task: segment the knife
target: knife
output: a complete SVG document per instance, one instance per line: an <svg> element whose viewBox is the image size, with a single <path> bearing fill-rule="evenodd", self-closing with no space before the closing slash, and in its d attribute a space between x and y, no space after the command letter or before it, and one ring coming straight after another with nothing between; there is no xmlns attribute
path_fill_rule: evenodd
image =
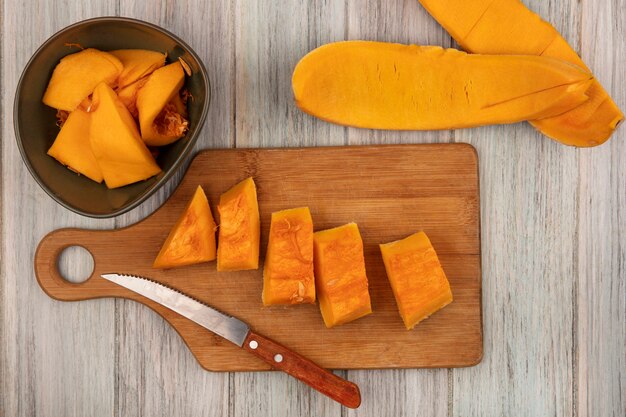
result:
<svg viewBox="0 0 626 417"><path fill-rule="evenodd" d="M358 408L361 402L360 392L357 385L334 374L300 355L269 339L252 331L246 323L236 318L223 313L179 291L147 278L114 273L100 275L105 279L124 287L170 309L255 355L276 369L287 373L334 400L349 408Z"/></svg>

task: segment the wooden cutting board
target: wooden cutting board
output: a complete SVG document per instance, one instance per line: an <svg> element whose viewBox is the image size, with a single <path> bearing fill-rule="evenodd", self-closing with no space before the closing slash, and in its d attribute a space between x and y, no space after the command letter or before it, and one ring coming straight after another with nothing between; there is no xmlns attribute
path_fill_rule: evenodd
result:
<svg viewBox="0 0 626 417"><path fill-rule="evenodd" d="M146 276L176 288L249 323L254 329L329 369L456 367L476 365L482 357L479 185L477 156L474 148L466 144L407 145L288 149L235 149L202 151L195 157L179 187L164 205L146 219L127 228L108 231L65 229L53 231L41 240L35 256L35 272L40 285L48 295L58 300L71 301L105 297L122 297L144 303L165 318L181 336L204 369L216 371L269 370L267 365L243 350L166 308L101 278L101 273L114 272ZM316 231L356 221L363 237L373 314L348 324L331 329L325 328L317 305L264 308L261 301L262 270L218 273L214 262L168 270L154 270L151 265L167 235L197 186L202 184L215 215L220 194L250 175L257 184L262 225L261 254L265 253L271 212L301 206L310 207ZM451 304L410 331L403 327L377 244L399 239L423 229L430 237L450 281L454 298ZM84 246L93 256L95 265L91 278L76 285L63 279L57 270L57 259L62 249L74 245ZM144 343L160 343L156 339Z"/></svg>

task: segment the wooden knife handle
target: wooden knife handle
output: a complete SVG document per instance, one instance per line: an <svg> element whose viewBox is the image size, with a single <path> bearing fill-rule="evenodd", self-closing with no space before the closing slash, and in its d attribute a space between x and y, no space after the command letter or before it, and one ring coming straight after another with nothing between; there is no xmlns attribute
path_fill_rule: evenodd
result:
<svg viewBox="0 0 626 417"><path fill-rule="evenodd" d="M350 408L358 408L361 402L360 392L357 385L334 374L300 355L277 343L263 336L250 331L243 345L245 349L262 359L273 367L287 373L334 400Z"/></svg>

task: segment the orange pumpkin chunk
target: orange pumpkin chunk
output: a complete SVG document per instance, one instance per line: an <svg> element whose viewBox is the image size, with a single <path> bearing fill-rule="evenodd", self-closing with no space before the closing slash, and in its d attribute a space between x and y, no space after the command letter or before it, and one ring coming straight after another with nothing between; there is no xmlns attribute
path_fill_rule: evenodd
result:
<svg viewBox="0 0 626 417"><path fill-rule="evenodd" d="M94 155L102 172L107 188L116 188L149 178L161 172L152 155L140 137L137 127L130 113L114 92L108 85L101 83L94 90L92 107L96 109L91 112L90 143Z"/></svg>
<svg viewBox="0 0 626 417"><path fill-rule="evenodd" d="M249 270L258 268L260 237L260 221L256 190L253 178L248 178L221 195L218 210L220 217L218 255L217 253L217 271Z"/></svg>
<svg viewBox="0 0 626 417"><path fill-rule="evenodd" d="M138 111L136 103L139 90L144 86L148 79L148 77L145 77L138 80L131 84L117 90L117 94L120 101L126 106L133 118L138 118Z"/></svg>
<svg viewBox="0 0 626 417"><path fill-rule="evenodd" d="M355 320L372 312L365 267L363 252L363 243L357 226L354 222L343 226L314 233L314 264L317 294L320 304L320 309L325 323L328 328Z"/></svg>
<svg viewBox="0 0 626 417"><path fill-rule="evenodd" d="M185 75L183 68L179 61L157 69L151 74L145 84L138 90L136 102L142 139L150 146L163 146L171 143L183 137L188 128L188 122L177 110L177 106L169 104L179 92L184 83Z"/></svg>
<svg viewBox="0 0 626 417"><path fill-rule="evenodd" d="M401 316L407 329L411 329L418 323L450 303L453 299L449 283L439 261L436 253L430 241L424 232L418 232L402 240L380 245L385 267L398 307Z"/></svg>
<svg viewBox="0 0 626 417"><path fill-rule="evenodd" d="M201 186L198 186L191 200L170 232L158 255L153 264L153 268L170 268L210 261L216 259L216 246L215 235L216 225L211 212L208 200Z"/></svg>
<svg viewBox="0 0 626 417"><path fill-rule="evenodd" d="M180 92L179 94L175 94L169 104L171 104L175 108L177 113L184 118L188 117L188 112L187 108L186 99L184 102L182 98Z"/></svg>
<svg viewBox="0 0 626 417"><path fill-rule="evenodd" d="M57 109L72 111L86 98L92 93L97 85L103 82L110 86L114 86L120 73L123 69L123 64L111 54L90 48L79 52L65 56L55 68L43 97L44 104Z"/></svg>
<svg viewBox="0 0 626 417"><path fill-rule="evenodd" d="M286 210L272 213L268 245L264 266L264 284L262 296L264 305L287 304L315 303L315 284L313 266L313 223L308 207Z"/></svg>
<svg viewBox="0 0 626 417"><path fill-rule="evenodd" d="M54 142L47 153L51 156L70 169L83 175L99 183L103 180L102 172L92 151L89 138L91 121L90 114L78 108L69 114Z"/></svg>
<svg viewBox="0 0 626 417"><path fill-rule="evenodd" d="M165 65L166 54L154 51L137 49L124 49L109 51L108 53L116 57L123 65L123 69L118 78L118 87L122 88L131 84L142 78L147 76L157 69Z"/></svg>

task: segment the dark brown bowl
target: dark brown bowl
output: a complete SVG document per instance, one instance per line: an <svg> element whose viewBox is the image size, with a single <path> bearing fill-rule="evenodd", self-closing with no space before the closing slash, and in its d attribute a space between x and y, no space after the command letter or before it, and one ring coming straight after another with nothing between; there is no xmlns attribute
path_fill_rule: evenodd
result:
<svg viewBox="0 0 626 417"><path fill-rule="evenodd" d="M157 190L174 174L191 150L205 121L210 101L209 79L205 68L197 54L179 38L167 31L149 23L133 19L116 17L101 17L78 22L61 30L51 37L38 49L25 67L17 87L14 105L14 123L16 138L23 160L36 181L52 198L65 207L79 214L96 218L109 218L123 213L139 205ZM169 62L173 62L181 56L193 71L184 84L194 98L188 102L190 126L186 136L170 145L161 148L157 160L163 172L147 180L116 189L107 189L104 184L99 184L69 170L46 153L59 131L56 125L56 110L42 104L42 98L53 70L63 56L76 52L76 48L67 47L68 43L77 43L85 47L92 47L103 50L126 49L145 49L167 52Z"/></svg>

